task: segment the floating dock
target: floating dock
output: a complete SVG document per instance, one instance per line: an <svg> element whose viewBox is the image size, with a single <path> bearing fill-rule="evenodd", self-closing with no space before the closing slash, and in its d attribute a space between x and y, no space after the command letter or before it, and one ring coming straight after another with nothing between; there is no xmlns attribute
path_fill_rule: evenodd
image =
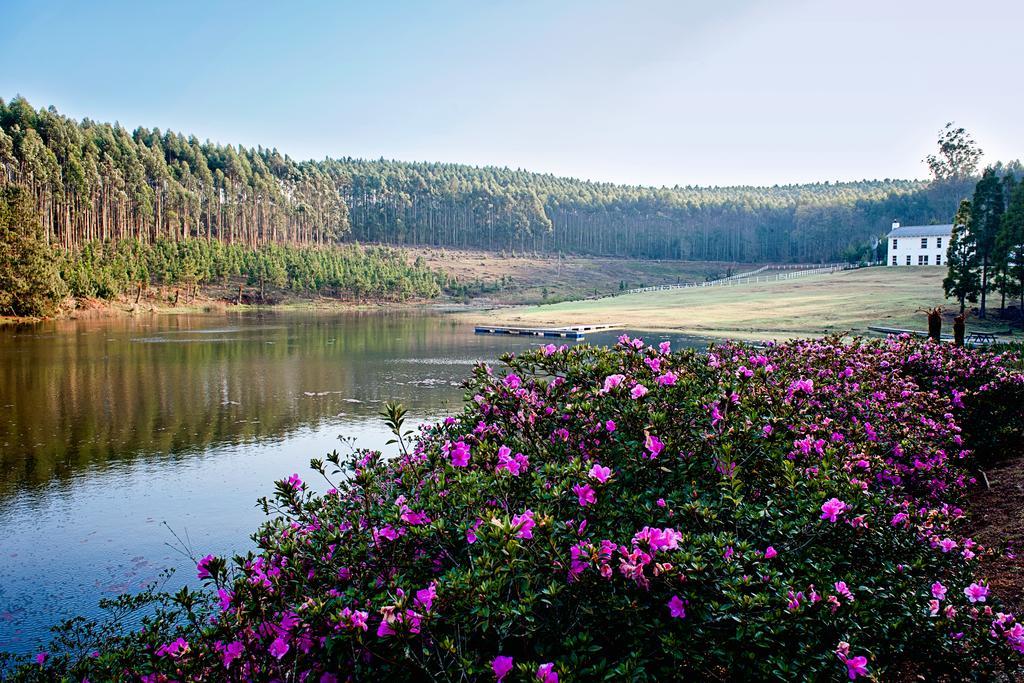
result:
<svg viewBox="0 0 1024 683"><path fill-rule="evenodd" d="M479 325L475 327L475 334L488 334L518 336L529 336L563 338L578 340L583 340L587 332L598 332L622 328L620 324L589 324L558 327L528 327Z"/></svg>

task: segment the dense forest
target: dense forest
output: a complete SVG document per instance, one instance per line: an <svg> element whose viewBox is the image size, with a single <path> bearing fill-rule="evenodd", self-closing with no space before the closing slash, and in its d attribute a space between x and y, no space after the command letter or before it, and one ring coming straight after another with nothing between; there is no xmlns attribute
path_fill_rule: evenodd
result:
<svg viewBox="0 0 1024 683"><path fill-rule="evenodd" d="M762 187L641 187L584 181L505 168L350 159L296 161L270 148L251 149L209 142L176 133L69 119L52 108L35 110L23 97L0 103L0 182L27 187L35 199L47 241L70 249L94 240L136 239L140 242L200 238L253 246L275 243L324 245L347 241L463 247L542 253L572 253L649 258L762 262L819 261L859 255L897 219L905 224L947 222L974 182L960 177L924 181L885 180Z"/></svg>

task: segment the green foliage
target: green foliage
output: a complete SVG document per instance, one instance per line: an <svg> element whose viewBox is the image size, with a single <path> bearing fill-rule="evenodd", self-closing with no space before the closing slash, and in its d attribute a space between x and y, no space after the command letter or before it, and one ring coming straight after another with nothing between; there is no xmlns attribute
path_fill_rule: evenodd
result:
<svg viewBox="0 0 1024 683"><path fill-rule="evenodd" d="M970 200L964 199L953 221L953 226L946 256L947 274L943 281L943 289L947 298L954 298L959 302L961 311L964 311L966 301L976 302L981 286L980 279L977 271L978 259L974 232L972 228L972 208Z"/></svg>
<svg viewBox="0 0 1024 683"><path fill-rule="evenodd" d="M55 252L45 243L32 197L22 188L15 186L0 187L0 312L17 316L46 316L55 312L67 291L55 265Z"/></svg>
<svg viewBox="0 0 1024 683"><path fill-rule="evenodd" d="M171 285L218 282L233 276L245 277L250 285L269 285L304 294L314 293L397 299L437 297L440 293L441 277L421 263L410 264L402 250L384 247L363 248L357 245L326 247L278 245L265 245L254 249L244 245L198 239L178 240L161 239L149 244L133 240L113 242L90 242L65 254L61 260L61 273L74 295L107 298L119 296L142 283Z"/></svg>

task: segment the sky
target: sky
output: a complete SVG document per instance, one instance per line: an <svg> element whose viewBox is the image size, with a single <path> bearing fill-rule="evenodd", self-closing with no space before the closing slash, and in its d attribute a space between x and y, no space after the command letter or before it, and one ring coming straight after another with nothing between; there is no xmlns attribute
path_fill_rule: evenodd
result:
<svg viewBox="0 0 1024 683"><path fill-rule="evenodd" d="M218 142L275 148L299 160L344 156L505 166L593 180L649 185L730 185L927 177L923 157L933 151L938 130L949 120L968 128L985 152L983 163L1024 158L1024 89L1019 86L1024 57L1018 34L1024 23L1024 3L1014 0L899 0L815 1L561 0L204 2L1 0L0 13L0 97L25 96L36 107L54 106L67 116L179 131Z"/></svg>

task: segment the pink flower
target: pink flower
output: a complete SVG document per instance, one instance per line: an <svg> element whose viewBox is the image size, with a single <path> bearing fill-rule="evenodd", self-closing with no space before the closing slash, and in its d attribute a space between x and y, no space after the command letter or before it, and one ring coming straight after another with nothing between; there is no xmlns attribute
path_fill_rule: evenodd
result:
<svg viewBox="0 0 1024 683"><path fill-rule="evenodd" d="M542 348L543 354L545 356L551 356L558 350L554 344L548 344Z"/></svg>
<svg viewBox="0 0 1024 683"><path fill-rule="evenodd" d="M867 676L867 660L865 656L858 656L856 657L847 658L845 661L848 671L848 676L850 680L854 680L860 676Z"/></svg>
<svg viewBox="0 0 1024 683"><path fill-rule="evenodd" d="M849 507L842 501L837 498L832 498L821 506L822 514L820 519L827 520L833 523L837 522L837 517L845 512Z"/></svg>
<svg viewBox="0 0 1024 683"><path fill-rule="evenodd" d="M668 341L664 341L659 344L659 349L661 353L666 355L671 352L671 343Z"/></svg>
<svg viewBox="0 0 1024 683"><path fill-rule="evenodd" d="M505 469L513 476L517 476L528 469L529 463L528 457L520 453L516 453L514 457L511 454L511 449L503 444L499 449L498 454L498 464L495 469L496 472Z"/></svg>
<svg viewBox="0 0 1024 683"><path fill-rule="evenodd" d="M233 661L241 656L244 650L244 644L239 641L234 641L223 647L222 656L223 666L226 668L230 668L230 666Z"/></svg>
<svg viewBox="0 0 1024 683"><path fill-rule="evenodd" d="M288 643L280 636L273 641L268 649L269 654L279 660L290 650Z"/></svg>
<svg viewBox="0 0 1024 683"><path fill-rule="evenodd" d="M222 611L229 609L233 598L233 592L222 588L218 590L218 595L220 606Z"/></svg>
<svg viewBox="0 0 1024 683"><path fill-rule="evenodd" d="M644 396L648 393L648 389L642 384L636 384L631 391L631 398L638 399Z"/></svg>
<svg viewBox="0 0 1024 683"><path fill-rule="evenodd" d="M650 454L650 458L654 459L662 452L664 445L656 436L648 434L645 440L645 447Z"/></svg>
<svg viewBox="0 0 1024 683"><path fill-rule="evenodd" d="M513 390L517 389L521 384L521 378L517 375L513 373L509 373L504 379L504 383L506 387Z"/></svg>
<svg viewBox="0 0 1024 683"><path fill-rule="evenodd" d="M771 559L777 556L777 552L773 546L768 546L764 552L764 557L767 559Z"/></svg>
<svg viewBox="0 0 1024 683"><path fill-rule="evenodd" d="M768 424L765 424L762 430L763 435L767 438L768 437L772 434L773 430L772 426Z"/></svg>
<svg viewBox="0 0 1024 683"><path fill-rule="evenodd" d="M934 598L938 600L944 600L947 592L947 588L940 582L937 581L932 584L931 588L931 592Z"/></svg>
<svg viewBox="0 0 1024 683"><path fill-rule="evenodd" d="M464 467L468 465L471 453L470 448L463 440L459 440L454 445L447 441L445 445L453 467Z"/></svg>
<svg viewBox="0 0 1024 683"><path fill-rule="evenodd" d="M971 603L986 602L988 591L988 587L980 583L974 582L964 590L964 593Z"/></svg>
<svg viewBox="0 0 1024 683"><path fill-rule="evenodd" d="M625 376L620 374L613 374L605 378L601 393L607 393L621 384L625 380Z"/></svg>
<svg viewBox="0 0 1024 683"><path fill-rule="evenodd" d="M612 420L607 420L605 423L605 428L607 432L611 433L616 430L616 423Z"/></svg>
<svg viewBox="0 0 1024 683"><path fill-rule="evenodd" d="M466 530L466 539L468 544L474 544L478 539L476 531L480 526L482 524L482 520L478 519Z"/></svg>
<svg viewBox="0 0 1024 683"><path fill-rule="evenodd" d="M572 487L573 492L577 494L579 505L584 507L588 505L596 502L596 495L590 484L577 484Z"/></svg>
<svg viewBox="0 0 1024 683"><path fill-rule="evenodd" d="M957 544L949 538L944 538L939 544L939 546L945 554L957 547Z"/></svg>
<svg viewBox="0 0 1024 683"><path fill-rule="evenodd" d="M197 578L202 579L210 578L212 576L208 568L209 564L216 558L212 555L207 555L200 560L197 564Z"/></svg>
<svg viewBox="0 0 1024 683"><path fill-rule="evenodd" d="M834 587L837 593L841 595L849 602L854 601L854 597L852 593L849 589L847 585L844 581L838 581L834 583Z"/></svg>
<svg viewBox="0 0 1024 683"><path fill-rule="evenodd" d="M286 480L286 484L287 484L294 489L297 490L301 489L303 483L298 474L294 473Z"/></svg>
<svg viewBox="0 0 1024 683"><path fill-rule="evenodd" d="M512 657L498 655L492 662L492 669L496 677L496 681L500 683L511 670L512 670L514 661Z"/></svg>
<svg viewBox="0 0 1024 683"><path fill-rule="evenodd" d="M606 483L611 474L610 468L595 463L589 470L589 476L602 484Z"/></svg>
<svg viewBox="0 0 1024 683"><path fill-rule="evenodd" d="M671 386L676 384L677 380L677 375L671 371L667 371L656 378L656 383L662 386Z"/></svg>
<svg viewBox="0 0 1024 683"><path fill-rule="evenodd" d="M554 670L554 663L546 663L539 666L536 673L536 678L540 680L543 683L558 683L559 679L558 675Z"/></svg>
<svg viewBox="0 0 1024 683"><path fill-rule="evenodd" d="M422 606L424 610L428 612L431 611L433 601L437 594L435 584L431 583L427 588L418 590L415 599L418 604Z"/></svg>
<svg viewBox="0 0 1024 683"><path fill-rule="evenodd" d="M677 595L673 595L667 604L670 614L672 618L684 619L686 617L685 602Z"/></svg>
<svg viewBox="0 0 1024 683"><path fill-rule="evenodd" d="M517 537L524 539L533 539L532 530L536 524L533 518L533 511L528 509L523 513L512 518L511 523Z"/></svg>
<svg viewBox="0 0 1024 683"><path fill-rule="evenodd" d="M41 652L36 655L35 659L38 665L44 665L48 657L48 652Z"/></svg>

